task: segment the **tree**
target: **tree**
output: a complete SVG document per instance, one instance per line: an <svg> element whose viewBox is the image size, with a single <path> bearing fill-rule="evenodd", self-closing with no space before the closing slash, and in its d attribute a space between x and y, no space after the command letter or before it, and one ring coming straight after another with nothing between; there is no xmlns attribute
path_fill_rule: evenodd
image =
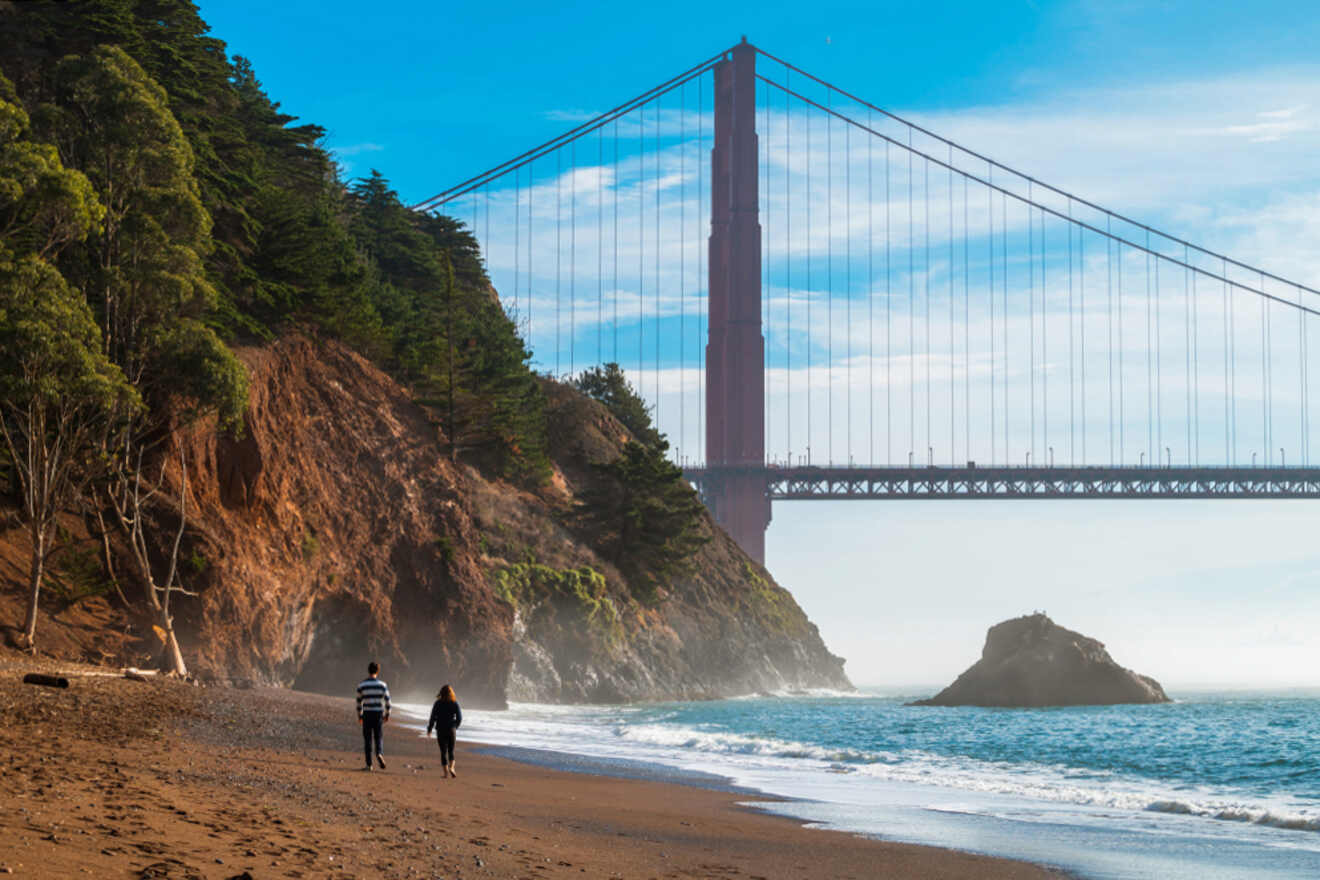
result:
<svg viewBox="0 0 1320 880"><path fill-rule="evenodd" d="M576 390L604 404L611 412L632 434L637 441L645 446L652 447L662 442L662 436L653 426L650 409L627 380L625 374L617 363L612 362L599 367L593 367L582 372L571 383Z"/></svg>
<svg viewBox="0 0 1320 880"><path fill-rule="evenodd" d="M38 605L46 558L51 549L51 531L57 513L80 493L100 463L93 456L108 422L130 416L140 408L140 400L119 369L103 354L98 328L82 296L70 288L51 265L34 254L15 259L12 254L0 252L0 433L16 471L32 544L28 604L22 633L27 647L34 649Z"/></svg>
<svg viewBox="0 0 1320 880"><path fill-rule="evenodd" d="M10 82L0 74L0 240L16 254L32 254L43 259L52 258L70 243L83 240L104 213L87 178L78 171L63 167L54 146L30 140L30 118L20 104Z"/></svg>
<svg viewBox="0 0 1320 880"><path fill-rule="evenodd" d="M146 508L163 491L162 479L146 480L154 448L171 433L213 411L224 429L240 426L247 401L246 370L206 322L217 302L216 292L206 275L202 259L210 247L211 220L200 199L192 149L167 104L165 93L124 50L100 45L87 56L63 58L57 69L56 106L44 109L44 117L67 160L86 171L106 211L84 251L85 286L98 310L105 352L131 382L145 404L111 434L106 454L117 466L106 495L127 542L147 600L165 634L168 659L176 674L187 674L169 610L169 595L176 590L177 537L164 582L153 575L151 535L144 527ZM176 507L182 520L186 509L186 475Z"/></svg>
<svg viewBox="0 0 1320 880"><path fill-rule="evenodd" d="M616 461L596 466L603 480L584 495L577 512L599 552L627 574L634 585L642 588L643 598L653 599L670 576L682 570L694 552L711 539L702 527L704 507L692 488L684 481L681 469L667 458L668 443L663 439L650 446L629 440Z"/></svg>
<svg viewBox="0 0 1320 880"><path fill-rule="evenodd" d="M70 244L82 240L104 213L85 175L62 165L53 146L30 140L29 117L19 104L9 81L0 75L0 431L17 482L32 544L27 607L22 638L34 650L38 607L46 558L53 549L51 530L56 514L80 493L100 465L93 454L106 425L115 418L129 415L138 405L137 396L102 352L99 331L82 295L70 287L49 260Z"/></svg>

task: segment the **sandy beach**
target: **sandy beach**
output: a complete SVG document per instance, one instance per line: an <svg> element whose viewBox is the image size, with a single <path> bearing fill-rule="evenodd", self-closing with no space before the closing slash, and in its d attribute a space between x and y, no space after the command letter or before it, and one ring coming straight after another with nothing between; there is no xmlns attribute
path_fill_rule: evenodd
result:
<svg viewBox="0 0 1320 880"><path fill-rule="evenodd" d="M105 674L103 670L8 657L0 658L0 710L5 718L0 779L7 796L0 817L0 874L31 877L222 878L545 878L568 877L663 878L710 877L781 878L1035 878L1060 876L1034 865L811 829L739 805L747 796L684 785L561 772L476 753L476 744L460 741L457 780L442 779L435 744L396 724L386 730L388 770L364 774L351 700L275 689L201 688L163 679L141 682ZM20 684L27 671L70 672L68 690Z"/></svg>

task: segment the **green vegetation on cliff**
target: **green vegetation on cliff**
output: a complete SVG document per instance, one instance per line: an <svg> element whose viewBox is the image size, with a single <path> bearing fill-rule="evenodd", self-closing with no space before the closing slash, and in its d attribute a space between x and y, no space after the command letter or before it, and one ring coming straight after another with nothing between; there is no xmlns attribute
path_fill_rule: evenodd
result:
<svg viewBox="0 0 1320 880"><path fill-rule="evenodd" d="M322 143L323 129L288 116L266 93L247 59L229 56L189 0L37 0L5 7L0 21L0 320L10 353L44 351L54 357L39 388L22 378L33 367L9 356L0 366L6 451L0 454L0 490L22 504L25 520L46 529L55 510L79 507L118 530L145 603L171 634L169 597L197 572L179 560L179 539L187 527L186 488L167 498L166 467L187 474L188 463L172 437L179 427L206 417L241 435L249 380L233 349L238 343L260 343L298 326L342 340L404 382L444 437L439 451L528 488L544 486L549 478L545 392L528 365L529 354L486 277L475 237L459 220L407 209L381 173L346 182ZM599 465L609 487L564 518L587 523L598 549L649 599L699 543L700 504L672 464L643 404L613 365L581 376L577 387L607 404L636 438L619 460ZM32 488L19 449L59 446L69 466L55 492ZM40 590L44 537L34 534L33 597ZM60 432L69 424L83 425L73 441Z"/></svg>

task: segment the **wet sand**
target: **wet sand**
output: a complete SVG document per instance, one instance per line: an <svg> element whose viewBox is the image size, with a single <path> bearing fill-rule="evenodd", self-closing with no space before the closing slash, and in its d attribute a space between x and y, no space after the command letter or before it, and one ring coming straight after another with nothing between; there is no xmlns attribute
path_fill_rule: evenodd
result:
<svg viewBox="0 0 1320 880"><path fill-rule="evenodd" d="M387 770L365 773L351 700L272 689L199 688L165 680L141 682L103 675L73 677L67 691L20 684L24 672L75 668L0 656L0 790L0 875L33 877L182 878L642 878L1037 878L1062 876L1035 865L818 830L739 806L749 796L677 784L562 772L478 753L460 738L456 779L441 778L436 745L393 723L386 728Z"/></svg>

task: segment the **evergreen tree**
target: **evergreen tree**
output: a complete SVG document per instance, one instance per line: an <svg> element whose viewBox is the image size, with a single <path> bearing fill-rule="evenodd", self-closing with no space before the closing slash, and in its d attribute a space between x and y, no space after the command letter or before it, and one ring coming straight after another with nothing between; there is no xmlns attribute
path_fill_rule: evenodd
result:
<svg viewBox="0 0 1320 880"><path fill-rule="evenodd" d="M668 459L668 444L663 438L649 446L630 440L616 461L595 466L603 479L585 495L578 509L579 519L599 552L622 570L644 599L654 600L669 577L682 571L694 552L710 540L702 524L703 504L683 478L681 469Z"/></svg>
<svg viewBox="0 0 1320 880"><path fill-rule="evenodd" d="M652 447L661 443L663 438L653 425L649 407L627 380L623 371L617 363L612 362L600 367L592 367L582 372L571 383L576 390L604 404L611 412L632 434L637 441L645 446Z"/></svg>

